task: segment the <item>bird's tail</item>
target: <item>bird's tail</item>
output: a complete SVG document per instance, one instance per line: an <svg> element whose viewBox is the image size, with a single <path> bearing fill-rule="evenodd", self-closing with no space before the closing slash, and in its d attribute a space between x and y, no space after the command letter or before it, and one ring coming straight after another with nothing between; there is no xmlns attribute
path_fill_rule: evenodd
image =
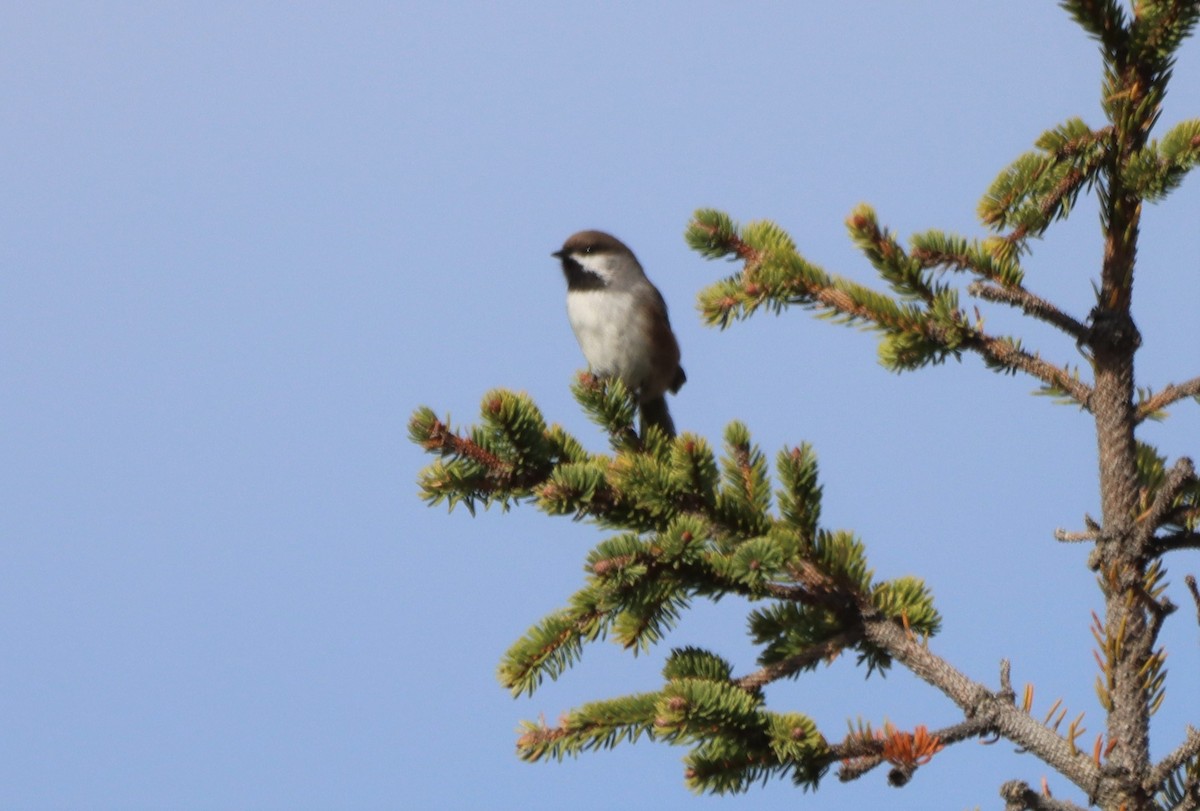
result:
<svg viewBox="0 0 1200 811"><path fill-rule="evenodd" d="M675 427L664 396L660 396L640 403L640 429L643 436L650 425L655 425L667 436L673 439L676 435Z"/></svg>

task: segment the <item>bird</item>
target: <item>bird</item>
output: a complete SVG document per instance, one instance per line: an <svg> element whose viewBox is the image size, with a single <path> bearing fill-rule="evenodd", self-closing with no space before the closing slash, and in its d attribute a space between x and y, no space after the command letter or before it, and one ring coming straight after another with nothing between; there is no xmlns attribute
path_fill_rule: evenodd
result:
<svg viewBox="0 0 1200 811"><path fill-rule="evenodd" d="M656 425L668 438L677 435L665 398L666 392L677 393L686 381L679 345L670 325L665 299L648 278L633 252L616 237L598 230L584 230L569 236L560 250L550 254L560 260L567 284L567 314L574 333L591 371L599 376L618 377L637 399L640 415L640 433L644 438L647 427Z"/></svg>

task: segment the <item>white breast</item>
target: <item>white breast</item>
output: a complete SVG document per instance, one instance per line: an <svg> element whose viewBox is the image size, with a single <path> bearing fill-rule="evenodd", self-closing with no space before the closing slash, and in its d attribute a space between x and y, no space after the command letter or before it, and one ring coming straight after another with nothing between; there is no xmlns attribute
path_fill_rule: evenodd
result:
<svg viewBox="0 0 1200 811"><path fill-rule="evenodd" d="M620 377L629 389L636 391L650 371L644 319L634 305L634 298L629 292L606 290L570 291L567 297L568 317L584 355L593 373Z"/></svg>

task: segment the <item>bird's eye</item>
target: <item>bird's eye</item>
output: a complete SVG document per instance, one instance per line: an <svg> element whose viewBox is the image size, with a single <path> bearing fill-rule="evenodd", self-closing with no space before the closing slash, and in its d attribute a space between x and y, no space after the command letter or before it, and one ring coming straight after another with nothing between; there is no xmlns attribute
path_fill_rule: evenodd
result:
<svg viewBox="0 0 1200 811"><path fill-rule="evenodd" d="M583 253L585 254L589 254L593 253L594 249L594 247L592 246L588 246L584 248Z"/></svg>

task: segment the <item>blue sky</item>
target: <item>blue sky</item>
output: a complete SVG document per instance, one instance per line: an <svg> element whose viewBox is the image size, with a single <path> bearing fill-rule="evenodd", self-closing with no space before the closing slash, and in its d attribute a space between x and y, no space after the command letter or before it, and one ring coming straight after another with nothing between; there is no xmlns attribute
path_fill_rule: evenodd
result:
<svg viewBox="0 0 1200 811"><path fill-rule="evenodd" d="M484 392L498 385L529 392L547 413L599 450L605 444L567 392L582 359L565 319L563 278L550 254L575 229L604 228L630 244L668 300L690 382L671 403L678 426L716 440L729 420L744 419L766 451L809 440L822 460L826 525L858 531L879 577L917 574L927 580L947 621L933 646L970 675L995 686L1000 658L1012 658L1015 683L1034 682L1039 711L1061 696L1073 714L1087 710L1088 744L1103 725L1094 699L1089 612L1100 605L1083 548L1055 544L1050 533L1097 511L1094 436L1085 415L1029 395L1033 381L987 373L976 359L897 377L876 364L873 337L792 312L717 332L699 324L696 291L730 269L688 252L681 234L691 212L702 205L781 223L816 264L868 283L872 272L849 244L842 220L862 200L901 235L935 226L976 236L975 204L991 179L1045 129L1074 115L1099 125L1099 52L1054 3L1031 0L999 4L865 2L849 14L837 3L230 3L22 3L8 10L0 35L0 235L0 493L0 806L11 808L694 808L997 807L997 785L1015 777L1037 784L1046 769L1006 745L953 747L897 792L876 772L846 787L831 776L814 796L777 783L738 798L693 798L682 785L681 750L644 743L556 765L523 765L512 755L517 721L657 684L663 651L635 659L606 644L588 650L580 666L530 699L512 700L493 677L503 650L582 583L581 561L602 532L523 509L477 516L423 507L414 480L426 460L406 439L406 417L421 403L468 424ZM1193 177L1164 205L1146 210L1135 309L1145 341L1138 383L1155 386L1196 376L1200 335L1200 185ZM900 671L865 683L849 659L768 693L773 708L808 712L836 739L852 718L934 726L958 720L948 701ZM1100 252L1094 202L1036 244L1027 281L1080 317L1087 312ZM1174 688L1155 722L1156 752L1165 753L1200 714L1194 689L1196 626L1182 610L1165 633ZM729 600L688 614L667 644L705 644L751 670L743 606ZM1186 44L1160 127L1200 114L1200 42ZM1200 408L1188 403L1142 434L1174 456L1196 453ZM1016 329L1051 361L1081 363L1069 340L988 309L996 329ZM1181 577L1198 566L1191 553L1169 560L1173 598L1188 606Z"/></svg>

